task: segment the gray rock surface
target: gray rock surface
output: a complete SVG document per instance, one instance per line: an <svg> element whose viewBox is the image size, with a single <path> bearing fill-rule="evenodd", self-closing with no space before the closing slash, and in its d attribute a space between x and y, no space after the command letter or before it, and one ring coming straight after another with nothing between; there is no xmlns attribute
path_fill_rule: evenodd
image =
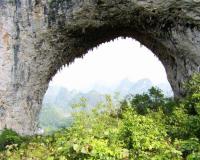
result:
<svg viewBox="0 0 200 160"><path fill-rule="evenodd" d="M14 129L21 134L30 135L36 133L37 128L38 114L41 108L41 103L45 92L51 79L60 68L65 65L73 62L75 58L83 56L89 50L100 44L121 36L134 38L147 47L159 58L165 67L169 81L176 96L180 97L184 96L184 90L181 84L186 81L191 74L199 71L200 59L200 2L196 0L95 0L0 0L0 129L6 127Z"/></svg>

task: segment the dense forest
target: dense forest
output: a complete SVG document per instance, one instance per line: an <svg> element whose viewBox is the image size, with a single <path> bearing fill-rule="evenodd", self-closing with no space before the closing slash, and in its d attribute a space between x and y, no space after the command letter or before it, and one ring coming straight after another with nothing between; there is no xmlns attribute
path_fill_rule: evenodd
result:
<svg viewBox="0 0 200 160"><path fill-rule="evenodd" d="M82 98L77 102L73 104L73 109L72 116L73 120L70 127L64 128L49 135L38 135L30 137L22 137L18 135L13 130L5 129L0 136L0 159L5 160L24 160L28 159L37 160L82 160L86 159L95 160L155 160L196 160L200 159L200 75L194 75L185 85L186 95L184 99L177 99L165 97L161 90L155 87L150 88L146 93L136 94L131 94L119 101L114 100L111 96L106 95L104 101L100 102L94 107L88 109L87 98Z"/></svg>

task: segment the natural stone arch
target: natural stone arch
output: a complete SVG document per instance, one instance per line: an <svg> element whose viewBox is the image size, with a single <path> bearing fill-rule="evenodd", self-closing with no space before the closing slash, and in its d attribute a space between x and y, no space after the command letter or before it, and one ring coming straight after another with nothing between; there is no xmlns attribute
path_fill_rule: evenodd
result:
<svg viewBox="0 0 200 160"><path fill-rule="evenodd" d="M109 0L53 0L50 2L47 0L18 0L6 2L5 0L0 0L0 75L1 79L0 84L0 129L7 127L15 130L22 134L34 134L37 129L37 122L38 114L40 110L43 96L48 86L48 83L52 77L62 66L73 62L75 58L83 56L90 49L97 46L102 43L113 39L120 36L133 38L137 40L148 48L158 57L165 67L169 81L176 96L180 97L184 96L184 90L182 85L192 73L197 72L200 64L200 31L199 26L200 24L199 1L195 0L190 1L186 0L118 0L113 1Z"/></svg>

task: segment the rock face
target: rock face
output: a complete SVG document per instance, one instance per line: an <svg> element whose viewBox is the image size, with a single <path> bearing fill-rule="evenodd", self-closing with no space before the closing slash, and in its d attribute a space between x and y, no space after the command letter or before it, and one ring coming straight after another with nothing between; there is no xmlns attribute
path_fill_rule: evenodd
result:
<svg viewBox="0 0 200 160"><path fill-rule="evenodd" d="M158 57L165 67L169 81L173 89L175 95L178 97L184 96L184 91L182 85L192 73L200 71L200 0L167 0L103 0L0 0L0 130L5 127L14 129L21 134L31 135L35 133L37 129L37 122L43 96L48 86L49 81L62 66L73 62L76 57L82 57L87 51L100 44L118 37L132 37L147 47Z"/></svg>

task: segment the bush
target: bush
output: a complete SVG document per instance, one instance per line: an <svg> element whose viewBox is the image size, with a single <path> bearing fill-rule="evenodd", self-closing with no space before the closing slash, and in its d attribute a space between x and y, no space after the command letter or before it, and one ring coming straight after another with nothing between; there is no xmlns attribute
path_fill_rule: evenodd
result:
<svg viewBox="0 0 200 160"><path fill-rule="evenodd" d="M0 151L2 151L6 149L6 146L16 144L16 145L20 145L23 141L24 139L20 136L14 131L10 129L5 129L5 131L4 129L0 135Z"/></svg>
<svg viewBox="0 0 200 160"><path fill-rule="evenodd" d="M6 149L6 151L0 152L0 159L5 160L38 159L44 159L51 160L55 159L64 160L84 159L99 160L126 160L131 159L144 160L148 160L152 159L157 160L163 160L168 159L177 160L181 160L185 159L190 160L196 160L200 159L200 130L199 93L200 93L198 75L195 79L195 82L191 81L189 87L190 91L185 99L177 102L172 99L163 97L163 94L158 90L154 88L143 94L131 97L121 102L121 107L116 105L109 96L106 97L106 101L97 105L93 110L88 110L85 99L75 105L76 109L74 115L74 122L70 128L55 132L53 135L45 136L36 136L31 138L30 140L14 150ZM0 143L4 150L6 145L15 144L20 144L22 139L14 132L10 130L5 130L0 137ZM196 113L191 115L188 111L188 105L193 106Z"/></svg>
<svg viewBox="0 0 200 160"><path fill-rule="evenodd" d="M186 99L184 100L186 105L185 106L185 107L187 110L189 114L196 115L200 115L200 74L195 74L185 85L185 89L187 90Z"/></svg>
<svg viewBox="0 0 200 160"><path fill-rule="evenodd" d="M144 115L149 113L150 112L157 112L160 110L164 110L162 111L168 114L172 112L174 107L175 107L177 103L171 98L165 98L163 92L159 89L155 87L153 87L149 89L147 93L132 95L134 96L129 97L129 100L128 100L131 105L132 108L135 109L138 114Z"/></svg>

